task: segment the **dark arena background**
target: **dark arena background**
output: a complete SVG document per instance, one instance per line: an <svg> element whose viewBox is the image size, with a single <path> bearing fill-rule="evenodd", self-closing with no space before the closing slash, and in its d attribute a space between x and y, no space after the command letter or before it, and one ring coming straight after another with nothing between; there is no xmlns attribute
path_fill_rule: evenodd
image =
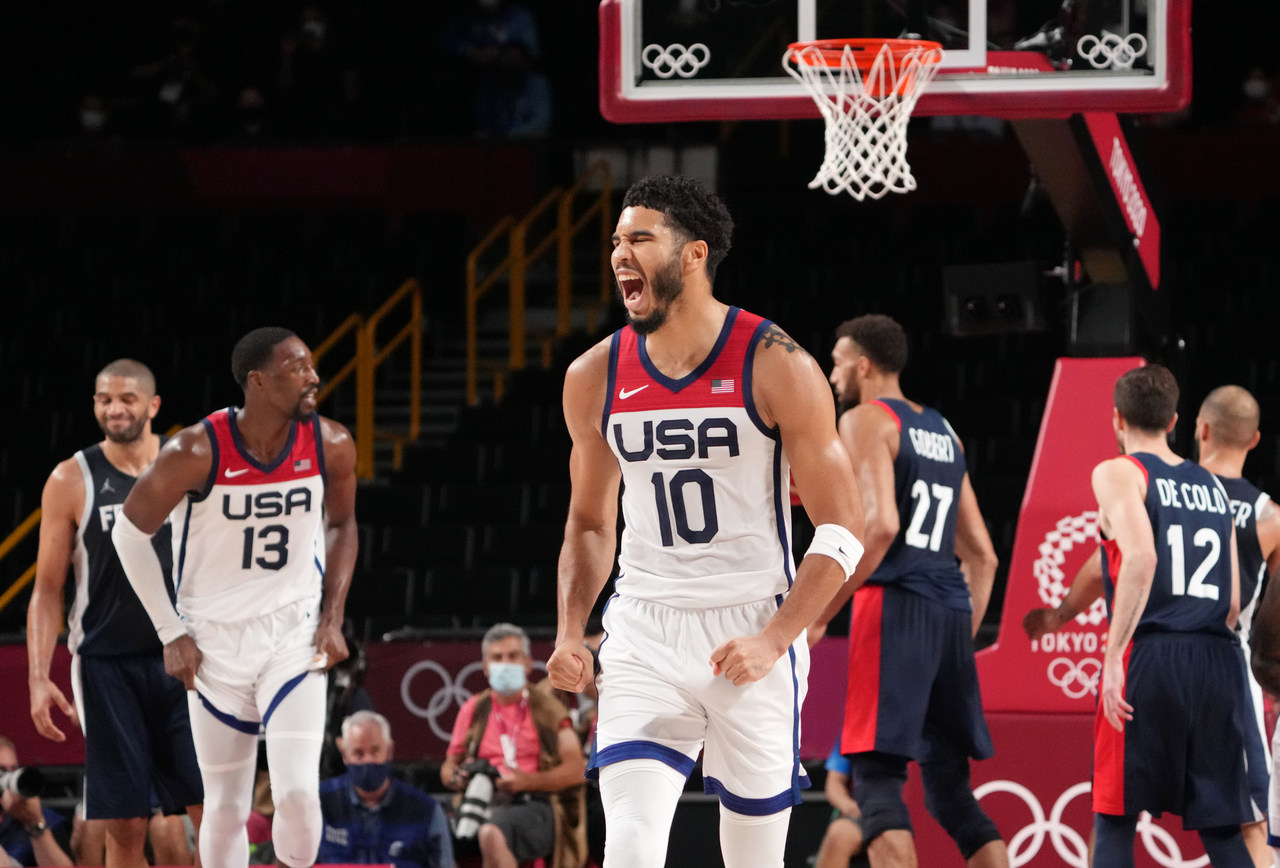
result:
<svg viewBox="0 0 1280 868"><path fill-rule="evenodd" d="M626 185L649 172L699 176L725 199L737 223L733 249L716 277L717 297L775 320L828 370L836 324L865 312L889 313L907 328L912 354L902 381L908 396L942 410L958 431L1001 566L978 646L1027 644L1015 626L1038 592L1036 575L1018 568L1019 519L1059 360L1142 357L1169 365L1183 388L1174 449L1190 455L1194 411L1210 388L1232 382L1253 391L1262 408L1262 436L1245 476L1274 493L1280 450L1280 257L1280 69L1276 4L1196 2L1192 9L1192 102L1177 114L1119 116L1159 229L1159 293L1118 273L1087 278L1081 244L1052 196L1053 180L1012 122L991 118L918 117L910 123L909 156L919 189L864 203L806 188L822 157L821 123L814 119L610 124L598 110L599 39L596 3L528 0L539 45L498 77L473 69L452 41L472 2L174 0L119 3L55 2L6 4L5 83L0 96L0 397L7 419L0 446L0 659L11 693L0 732L17 743L23 763L46 769L49 806L68 812L78 799L82 741L57 746L38 737L27 713L25 628L42 486L54 465L100 437L90 406L94 373L122 355L145 361L158 376L161 433L239 400L228 362L234 340L258 325L288 326L316 350L328 391L319 411L348 425L360 444L360 557L347 608L349 635L361 653L333 679L334 709L357 682L396 726L397 775L439 793L439 763L459 701L483 683L475 668L482 631L499 620L527 627L543 660L555 631L555 569L569 497L568 442L559 402L566 364L622 322L607 269L608 241ZM838 680L832 691L812 689L814 724L802 751L816 785L793 815L787 866L801 866L817 849L827 817L822 768L841 709L844 656L839 623L814 656ZM668 865L717 865L716 809L695 771L676 819ZM1012 29L1029 35L1057 13L1057 2L1017 3ZM1013 864L1066 865L1070 859L1024 837ZM1067 455L1043 454L1040 475L1088 473ZM795 548L803 552L812 529L796 507ZM1087 732L1072 777L1088 781ZM1080 734L1078 716L1063 714L1062 740ZM319 20L323 45L306 43Z"/></svg>

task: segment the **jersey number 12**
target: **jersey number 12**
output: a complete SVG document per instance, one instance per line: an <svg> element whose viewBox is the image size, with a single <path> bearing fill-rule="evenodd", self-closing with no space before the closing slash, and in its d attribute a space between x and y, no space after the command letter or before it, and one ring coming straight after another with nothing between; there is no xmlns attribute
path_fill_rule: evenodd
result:
<svg viewBox="0 0 1280 868"><path fill-rule="evenodd" d="M1185 595L1204 599L1219 600L1219 587L1211 584L1205 584L1205 580L1220 558L1222 544L1218 533L1209 528L1202 528L1193 535L1193 543L1196 547L1209 549L1192 575L1188 585L1185 573L1185 551L1183 529L1182 525L1174 524L1169 527L1167 533L1167 543L1170 549L1171 559L1170 569L1171 577L1171 593L1175 596Z"/></svg>

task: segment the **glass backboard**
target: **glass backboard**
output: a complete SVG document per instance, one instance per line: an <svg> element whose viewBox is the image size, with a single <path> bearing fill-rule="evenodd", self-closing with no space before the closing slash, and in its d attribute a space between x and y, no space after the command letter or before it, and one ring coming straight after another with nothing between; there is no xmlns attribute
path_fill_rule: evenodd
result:
<svg viewBox="0 0 1280 868"><path fill-rule="evenodd" d="M1191 92L1190 0L882 0L604 0L599 7L601 114L617 123L814 117L818 114L811 97L783 69L782 58L789 43L819 39L897 37L909 32L943 44L945 54L940 71L918 103L914 114L984 115L1009 118L1066 116L1081 112L1156 113L1178 111L1188 104Z"/></svg>

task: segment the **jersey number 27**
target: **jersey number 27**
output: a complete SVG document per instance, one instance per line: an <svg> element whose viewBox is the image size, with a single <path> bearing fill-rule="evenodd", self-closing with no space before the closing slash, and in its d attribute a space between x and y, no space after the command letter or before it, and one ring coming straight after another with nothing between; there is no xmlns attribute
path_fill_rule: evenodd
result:
<svg viewBox="0 0 1280 868"><path fill-rule="evenodd" d="M923 480L917 479L912 486L911 495L914 502L910 522L905 534L905 543L912 547L936 552L940 550L942 538L946 525L946 518L954 498L954 490L950 487L935 483L930 486ZM931 507L930 491L933 499L937 501L937 508L932 528L929 533L924 533L923 526Z"/></svg>

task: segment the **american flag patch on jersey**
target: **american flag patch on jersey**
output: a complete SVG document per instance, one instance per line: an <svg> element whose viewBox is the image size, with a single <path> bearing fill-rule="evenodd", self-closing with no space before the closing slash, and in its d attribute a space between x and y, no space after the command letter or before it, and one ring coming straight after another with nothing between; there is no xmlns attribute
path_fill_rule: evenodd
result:
<svg viewBox="0 0 1280 868"><path fill-rule="evenodd" d="M735 383L734 379L712 379L710 391L713 394L728 394L733 392Z"/></svg>
<svg viewBox="0 0 1280 868"><path fill-rule="evenodd" d="M311 463L310 459L304 459L306 458L294 461L293 468L295 472L309 470L311 467Z"/></svg>

